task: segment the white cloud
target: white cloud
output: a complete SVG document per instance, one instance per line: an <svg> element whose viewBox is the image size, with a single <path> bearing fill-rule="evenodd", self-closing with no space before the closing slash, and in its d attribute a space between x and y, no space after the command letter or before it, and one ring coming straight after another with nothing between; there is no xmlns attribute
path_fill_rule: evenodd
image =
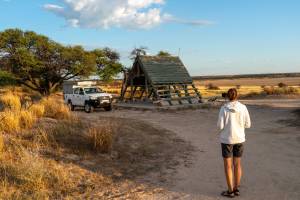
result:
<svg viewBox="0 0 300 200"><path fill-rule="evenodd" d="M131 29L148 29L166 22L172 22L193 25L207 25L208 21L189 21L178 19L169 14L161 12L161 7L165 4L165 0L62 0L62 6L51 4L44 5L45 9L56 14L57 15L64 18L70 26L74 27L95 28L102 28L107 29L113 27L121 27Z"/></svg>

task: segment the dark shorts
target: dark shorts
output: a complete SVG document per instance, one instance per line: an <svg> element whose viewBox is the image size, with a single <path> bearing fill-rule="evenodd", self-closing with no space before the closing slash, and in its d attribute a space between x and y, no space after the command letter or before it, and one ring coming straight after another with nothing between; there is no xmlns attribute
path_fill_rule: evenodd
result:
<svg viewBox="0 0 300 200"><path fill-rule="evenodd" d="M233 156L234 157L242 157L243 152L244 148L244 147L243 143L237 144L225 144L221 143L222 150L222 154L223 158L229 158Z"/></svg>

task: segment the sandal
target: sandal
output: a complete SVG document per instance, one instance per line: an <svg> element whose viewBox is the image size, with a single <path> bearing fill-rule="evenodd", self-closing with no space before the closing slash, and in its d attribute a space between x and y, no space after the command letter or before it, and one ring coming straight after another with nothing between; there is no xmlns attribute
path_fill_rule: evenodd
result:
<svg viewBox="0 0 300 200"><path fill-rule="evenodd" d="M228 191L223 191L221 194L222 196L230 198L234 198L235 196L234 192L232 192L234 191L230 192L227 190Z"/></svg>
<svg viewBox="0 0 300 200"><path fill-rule="evenodd" d="M240 196L240 192L238 188L237 188L233 191L235 195L236 196Z"/></svg>

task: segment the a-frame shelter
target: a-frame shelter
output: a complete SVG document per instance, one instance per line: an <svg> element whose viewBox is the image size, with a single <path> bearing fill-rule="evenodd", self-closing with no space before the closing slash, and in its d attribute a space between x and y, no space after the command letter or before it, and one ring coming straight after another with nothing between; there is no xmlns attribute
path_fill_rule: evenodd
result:
<svg viewBox="0 0 300 200"><path fill-rule="evenodd" d="M121 100L126 101L149 101L161 105L195 104L201 102L201 95L193 83L193 79L189 74L186 68L179 57L167 56L137 56L132 67L124 76L124 78L121 93Z"/></svg>

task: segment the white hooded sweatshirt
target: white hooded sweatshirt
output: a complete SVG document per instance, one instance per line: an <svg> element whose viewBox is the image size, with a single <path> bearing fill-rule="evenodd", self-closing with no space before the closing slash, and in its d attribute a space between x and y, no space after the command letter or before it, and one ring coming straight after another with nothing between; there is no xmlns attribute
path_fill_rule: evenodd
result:
<svg viewBox="0 0 300 200"><path fill-rule="evenodd" d="M219 117L217 125L219 130L221 131L220 139L221 143L228 144L236 144L245 142L245 128L250 128L251 124L249 113L246 106L241 103L237 101L231 101L233 102L229 102L222 106L219 113Z"/></svg>

